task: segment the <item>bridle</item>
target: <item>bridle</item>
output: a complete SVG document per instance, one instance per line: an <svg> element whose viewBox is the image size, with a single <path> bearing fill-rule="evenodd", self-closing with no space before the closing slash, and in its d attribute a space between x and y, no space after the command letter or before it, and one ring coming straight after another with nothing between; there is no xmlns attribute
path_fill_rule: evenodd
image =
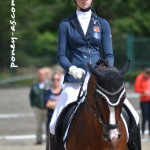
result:
<svg viewBox="0 0 150 150"><path fill-rule="evenodd" d="M120 119L118 120L116 124L112 124L106 123L103 121L102 116L100 112L99 102L99 98L101 97L107 102L110 107L113 107L118 106L121 100L121 99L125 99L126 98L126 94L124 86L124 84L117 90L114 92L110 92L101 87L99 84L96 84L95 88L94 89L93 95L96 100L96 110L93 109L89 103L87 99L86 100L87 105L91 111L98 119L98 120L104 127L106 129L111 130L109 129L114 129L118 128L118 123ZM112 101L111 103L107 95L113 96L117 94L119 94L120 91L121 93L116 103L113 104Z"/></svg>

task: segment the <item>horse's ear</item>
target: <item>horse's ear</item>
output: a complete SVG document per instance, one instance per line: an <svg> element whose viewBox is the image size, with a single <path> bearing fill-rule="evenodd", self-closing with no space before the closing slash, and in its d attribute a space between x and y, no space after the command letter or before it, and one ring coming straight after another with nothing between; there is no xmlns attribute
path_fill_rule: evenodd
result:
<svg viewBox="0 0 150 150"><path fill-rule="evenodd" d="M90 71L93 75L99 79L103 79L104 78L104 74L99 72L93 67L92 66L91 64L87 63L88 67L89 67Z"/></svg>
<svg viewBox="0 0 150 150"><path fill-rule="evenodd" d="M119 74L122 76L126 76L125 75L129 69L130 68L131 60L132 59L128 59L128 60L125 64L121 70L119 70Z"/></svg>

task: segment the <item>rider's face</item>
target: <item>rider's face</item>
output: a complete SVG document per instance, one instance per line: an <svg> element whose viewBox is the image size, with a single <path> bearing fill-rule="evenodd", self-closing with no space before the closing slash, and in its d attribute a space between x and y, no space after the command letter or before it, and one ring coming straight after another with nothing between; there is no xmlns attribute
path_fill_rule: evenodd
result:
<svg viewBox="0 0 150 150"><path fill-rule="evenodd" d="M78 6L83 9L86 9L91 6L93 0L76 0Z"/></svg>

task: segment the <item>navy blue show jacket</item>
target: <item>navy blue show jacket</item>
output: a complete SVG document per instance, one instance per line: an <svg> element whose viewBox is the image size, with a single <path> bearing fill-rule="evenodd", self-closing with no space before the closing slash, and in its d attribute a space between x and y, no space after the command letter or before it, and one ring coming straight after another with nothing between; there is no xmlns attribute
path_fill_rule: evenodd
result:
<svg viewBox="0 0 150 150"><path fill-rule="evenodd" d="M79 80L74 79L74 77L68 74L69 68L73 65L80 68L84 69L86 72L88 71L87 62L91 63L94 66L98 60L103 59L108 62L108 64L112 66L114 62L114 58L112 44L111 31L109 23L106 20L96 16L93 12L91 18L88 29L86 35L84 35L83 31L77 17L76 12L75 14L68 18L62 21L59 26L58 35L58 60L60 65L66 72L64 79L64 82L77 83L81 81ZM103 56L101 56L100 52L103 48Z"/></svg>

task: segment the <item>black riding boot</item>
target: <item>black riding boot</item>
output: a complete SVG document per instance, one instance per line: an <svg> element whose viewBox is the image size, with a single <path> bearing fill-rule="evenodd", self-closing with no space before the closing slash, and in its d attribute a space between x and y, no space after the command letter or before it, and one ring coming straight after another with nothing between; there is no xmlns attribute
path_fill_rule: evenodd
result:
<svg viewBox="0 0 150 150"><path fill-rule="evenodd" d="M50 134L50 150L56 150L56 144L55 135Z"/></svg>
<svg viewBox="0 0 150 150"><path fill-rule="evenodd" d="M138 124L137 129L137 130L134 138L132 142L127 144L129 145L128 146L129 150L142 150L141 145L141 140L140 131L140 127Z"/></svg>

